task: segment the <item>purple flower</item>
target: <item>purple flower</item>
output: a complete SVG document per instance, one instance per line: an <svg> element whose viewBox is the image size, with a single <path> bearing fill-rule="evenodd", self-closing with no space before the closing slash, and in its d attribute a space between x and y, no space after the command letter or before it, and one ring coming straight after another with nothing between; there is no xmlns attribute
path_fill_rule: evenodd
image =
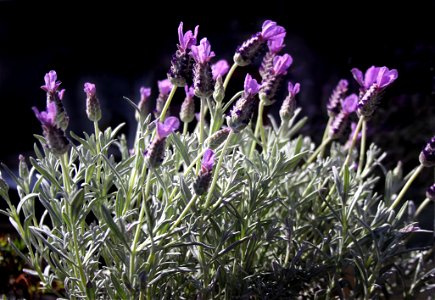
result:
<svg viewBox="0 0 435 300"><path fill-rule="evenodd" d="M270 53L271 52L275 54L279 52L285 47L284 42L284 37L276 39L269 40L268 42L267 42Z"/></svg>
<svg viewBox="0 0 435 300"><path fill-rule="evenodd" d="M96 88L95 84L89 83L90 82L86 82L84 85L84 91L87 95L88 99L89 98L95 97L96 93Z"/></svg>
<svg viewBox="0 0 435 300"><path fill-rule="evenodd" d="M181 52L185 52L186 50L191 48L191 46L196 44L197 34L198 36L198 30L199 26L195 27L194 33L190 30L183 34L183 22L180 22L178 29L179 43L178 47Z"/></svg>
<svg viewBox="0 0 435 300"><path fill-rule="evenodd" d="M158 87L160 94L165 95L169 95L170 92L172 88L172 83L167 79L163 79L165 80L158 81Z"/></svg>
<svg viewBox="0 0 435 300"><path fill-rule="evenodd" d="M351 95L345 98L342 103L342 107L343 111L347 114L352 114L350 113L355 112L358 106L358 96L355 94L351 94Z"/></svg>
<svg viewBox="0 0 435 300"><path fill-rule="evenodd" d="M179 120L175 117L168 117L163 123L159 121L158 123L157 121L157 135L158 139L163 139L176 130L177 130L180 124Z"/></svg>
<svg viewBox="0 0 435 300"><path fill-rule="evenodd" d="M57 81L57 75L56 71L52 70L44 76L45 85L41 86L41 90L42 89L47 92L52 93L54 93L58 89L61 84L61 82L59 81Z"/></svg>
<svg viewBox="0 0 435 300"><path fill-rule="evenodd" d="M245 78L244 85L244 91L247 96L248 98L257 94L260 88L260 86L256 80L252 78L253 77L249 74L247 74Z"/></svg>
<svg viewBox="0 0 435 300"><path fill-rule="evenodd" d="M201 170L203 173L207 173L213 170L214 162L215 155L214 151L209 148L207 148L203 156L201 164Z"/></svg>
<svg viewBox="0 0 435 300"><path fill-rule="evenodd" d="M365 90L369 89L373 84L377 85L379 89L385 88L397 79L398 73L396 69L389 70L387 67L379 67L371 66L366 72L363 79L362 71L354 67L351 71L355 80L359 83L361 87Z"/></svg>
<svg viewBox="0 0 435 300"><path fill-rule="evenodd" d="M65 89L63 89L57 92L57 94L59 99L62 100L65 92Z"/></svg>
<svg viewBox="0 0 435 300"><path fill-rule="evenodd" d="M47 111L41 111L40 113L36 107L31 107L34 112L36 116L43 126L55 127L56 125L56 114L57 110L56 109L56 105L54 102L50 102L47 106Z"/></svg>
<svg viewBox="0 0 435 300"><path fill-rule="evenodd" d="M288 54L285 54L281 56L277 55L273 60L273 71L275 75L282 75L286 74L287 70L291 65L293 61L292 57Z"/></svg>
<svg viewBox="0 0 435 300"><path fill-rule="evenodd" d="M188 87L188 85L185 85L185 90L186 98L191 99L194 97L194 88L192 87Z"/></svg>
<svg viewBox="0 0 435 300"><path fill-rule="evenodd" d="M300 91L300 83L296 83L294 86L289 80L288 85L288 89L289 95L290 93L292 97L296 97L294 96L297 95Z"/></svg>
<svg viewBox="0 0 435 300"><path fill-rule="evenodd" d="M219 76L222 77L227 73L229 69L229 65L227 61L225 59L221 59L223 60L220 60L211 66L213 78L215 81Z"/></svg>
<svg viewBox="0 0 435 300"><path fill-rule="evenodd" d="M200 44L199 46L191 46L191 54L194 59L197 63L201 63L203 64L209 62L211 58L215 56L215 52L211 51L211 46L207 39L208 38L205 38L201 39Z"/></svg>
<svg viewBox="0 0 435 300"><path fill-rule="evenodd" d="M151 88L146 87L142 86L141 85L140 90L141 102L142 100L145 101L150 97L151 93Z"/></svg>
<svg viewBox="0 0 435 300"><path fill-rule="evenodd" d="M267 20L263 23L262 28L261 35L263 39L269 41L271 40L282 39L285 37L286 33L285 29L282 26L278 26L277 23L270 20Z"/></svg>

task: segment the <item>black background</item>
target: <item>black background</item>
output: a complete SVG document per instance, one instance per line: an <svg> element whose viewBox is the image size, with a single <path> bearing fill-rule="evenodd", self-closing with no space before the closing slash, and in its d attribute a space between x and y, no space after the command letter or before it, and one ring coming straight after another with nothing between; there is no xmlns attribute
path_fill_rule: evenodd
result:
<svg viewBox="0 0 435 300"><path fill-rule="evenodd" d="M218 58L225 58L231 62L235 47L261 28L263 20L272 19L287 29L286 49L295 59L288 78L302 84L298 100L305 113L311 116L307 130L319 136L326 122L325 103L332 89L340 78L348 78L355 92L358 88L351 78L350 69L355 66L363 70L373 65L399 69L399 79L387 92L377 119L370 124L372 138L388 150L392 162L404 160L409 169L416 164L419 150L427 139L435 133L434 110L434 65L435 43L434 1L384 2L382 8L377 2L359 1L336 2L324 1L266 1L262 3L209 1L198 3L184 1L173 4L167 1L141 2L130 3L126 1L107 3L68 1L30 3L18 1L0 1L0 123L1 133L0 160L15 168L19 153L31 154L34 141L32 134L42 132L30 108L36 106L43 110L46 98L40 87L44 82L42 77L50 70L55 69L66 90L64 101L70 117L70 129L76 132L92 129L84 111L85 99L82 84L88 80L97 84L97 93L103 108L102 127L128 121L126 131L135 126L132 110L121 96L125 96L138 101L140 85L152 86L154 99L157 95L156 81L165 78L171 56L176 49L178 23L184 21L186 30L200 24L199 37L208 37ZM229 92L239 90L246 71L255 72L253 67L237 70ZM184 95L179 91L176 96L179 102Z"/></svg>

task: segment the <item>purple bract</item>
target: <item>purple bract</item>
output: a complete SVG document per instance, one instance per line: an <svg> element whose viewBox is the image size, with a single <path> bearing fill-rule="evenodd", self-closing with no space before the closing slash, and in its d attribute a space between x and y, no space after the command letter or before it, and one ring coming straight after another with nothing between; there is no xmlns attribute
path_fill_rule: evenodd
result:
<svg viewBox="0 0 435 300"><path fill-rule="evenodd" d="M223 60L220 60L211 66L213 78L215 81L219 76L222 77L227 73L229 69L229 65L227 61L225 59L221 59Z"/></svg>
<svg viewBox="0 0 435 300"><path fill-rule="evenodd" d="M57 110L56 109L56 105L54 102L50 102L47 106L47 110L39 112L37 108L35 107L31 107L34 112L36 116L43 126L50 126L54 127L56 124L56 114Z"/></svg>
<svg viewBox="0 0 435 300"><path fill-rule="evenodd" d="M158 81L158 87L160 94L165 95L169 95L170 92L172 88L172 83L167 79L163 79L165 80Z"/></svg>
<svg viewBox="0 0 435 300"><path fill-rule="evenodd" d="M157 122L157 135L159 139L163 139L176 130L177 130L180 124L178 118L172 116L167 118L164 122Z"/></svg>
<svg viewBox="0 0 435 300"><path fill-rule="evenodd" d="M196 44L197 34L198 36L198 30L199 26L195 27L194 33L190 30L183 34L183 22L180 22L178 29L179 43L178 48L181 52L185 52L186 50L191 48L191 46Z"/></svg>
<svg viewBox="0 0 435 300"><path fill-rule="evenodd" d="M364 90L369 89L373 84L377 85L379 89L385 88L397 79L398 73L396 69L392 69L390 70L386 67L377 67L373 66L368 69L363 78L363 72L356 68L353 68L351 71L355 79Z"/></svg>
<svg viewBox="0 0 435 300"><path fill-rule="evenodd" d="M84 91L87 95L87 97L92 98L90 97L95 97L96 92L96 88L95 84L94 84L87 82L84 85Z"/></svg>
<svg viewBox="0 0 435 300"><path fill-rule="evenodd" d="M201 169L204 173L212 171L214 165L214 161L215 155L214 151L209 148L207 148L203 156L201 164Z"/></svg>
<svg viewBox="0 0 435 300"><path fill-rule="evenodd" d="M257 94L260 88L260 86L256 80L252 78L253 77L249 74L247 74L245 78L244 85L244 91L247 96L253 96Z"/></svg>
<svg viewBox="0 0 435 300"><path fill-rule="evenodd" d="M201 39L200 44L199 46L194 46L194 44L191 48L191 54L194 59L197 63L201 63L203 64L210 61L211 58L215 56L215 52L211 51L211 46L207 39L208 38L205 38Z"/></svg>
<svg viewBox="0 0 435 300"><path fill-rule="evenodd" d="M275 75L285 75L288 69L291 65L293 61L292 57L288 54L283 54L285 55L279 56L277 55L273 60L273 71Z"/></svg>
<svg viewBox="0 0 435 300"><path fill-rule="evenodd" d="M61 82L59 81L57 81L57 75L56 71L52 70L44 76L45 85L41 86L41 90L42 89L47 92L53 93L57 91L57 90L61 84Z"/></svg>

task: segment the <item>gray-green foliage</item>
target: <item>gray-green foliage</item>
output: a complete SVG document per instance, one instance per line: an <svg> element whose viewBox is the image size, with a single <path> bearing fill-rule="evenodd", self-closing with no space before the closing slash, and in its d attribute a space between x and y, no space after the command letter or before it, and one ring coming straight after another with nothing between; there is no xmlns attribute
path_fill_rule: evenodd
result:
<svg viewBox="0 0 435 300"><path fill-rule="evenodd" d="M382 166L383 152L372 144L367 152L367 161L359 177L352 168L342 168L347 150L337 142L332 145L329 155L310 164L303 163L315 147L309 137L297 134L307 119L299 120L297 112L292 121L266 128L268 152L256 151L250 156L253 133L249 127L240 133L232 135L226 153L222 153L222 144L216 151L217 158L224 154L222 167L218 170L218 180L209 205L205 207L206 195L196 197L191 187L196 178L195 168L186 168L200 158L202 150L198 145L197 134L173 134L168 138L164 162L159 168L147 169L142 154L154 131L149 124L150 118L141 121L135 146L136 154L130 156L124 135L118 136L121 126L91 135L78 136L72 133L73 145L66 156L57 157L44 147L35 145L35 157L30 157L30 171L22 165L19 178L10 173L17 185L20 201L17 205L11 204L6 189L1 189L10 209L1 212L7 216L27 246L29 252L20 254L33 268L48 291L56 279L64 283L65 297L97 299L177 298L188 299L199 297L221 299L247 298L264 299L307 297L373 298L389 294L409 298L433 288L433 271L428 270L429 253L420 249L408 249L404 242L414 229L412 217L407 215L407 202L396 212L388 207L404 181L400 170L386 172ZM35 211L35 202L40 202L45 209L41 217ZM193 204L179 222L174 223L191 200ZM44 145L44 137L35 136ZM378 188L385 183L385 192ZM138 223L141 212L145 217Z"/></svg>

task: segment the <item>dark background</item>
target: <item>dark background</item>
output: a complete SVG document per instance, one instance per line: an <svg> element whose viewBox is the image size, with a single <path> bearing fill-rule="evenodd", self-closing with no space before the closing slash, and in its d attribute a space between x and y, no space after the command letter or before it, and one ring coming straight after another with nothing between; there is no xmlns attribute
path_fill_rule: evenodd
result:
<svg viewBox="0 0 435 300"><path fill-rule="evenodd" d="M70 117L70 129L76 132L91 130L92 124L86 119L83 83L89 81L96 83L98 96L103 107L102 127L129 121L126 131L134 127L133 111L121 97L125 96L138 101L140 85L152 86L154 99L157 95L156 81L165 78L171 56L176 49L178 23L184 21L186 29L193 29L195 25L200 24L199 37L208 37L218 58L225 58L231 62L235 48L245 39L260 29L263 20L272 19L287 29L286 50L294 57L294 63L290 70L289 79L300 82L302 87L298 100L305 113L311 117L307 130L319 137L326 122L325 104L333 87L342 78L349 79L353 91L357 92L357 86L351 78L350 69L354 66L364 70L373 65L399 69L399 79L387 92L377 115L370 124L370 137L389 152L388 165L393 166L397 160L403 160L407 171L418 163L418 154L425 141L435 133L434 103L435 75L434 65L435 43L434 1L385 2L381 8L377 2L355 1L324 3L317 1L266 1L262 3L209 1L200 3L186 2L175 4L166 1L150 2L130 4L126 1L111 4L105 3L59 1L55 2L41 1L34 3L0 0L0 121L1 135L0 160L15 168L18 154L31 155L34 140L31 134L42 132L30 108L34 105L43 110L45 103L45 94L40 88L45 72L55 69L66 91L64 102ZM229 92L239 90L246 71L255 71L254 68L239 68L230 86ZM432 175L425 174L421 180L421 187L432 184ZM423 189L413 191L416 200L423 199ZM176 102L181 100L185 94L178 92Z"/></svg>

